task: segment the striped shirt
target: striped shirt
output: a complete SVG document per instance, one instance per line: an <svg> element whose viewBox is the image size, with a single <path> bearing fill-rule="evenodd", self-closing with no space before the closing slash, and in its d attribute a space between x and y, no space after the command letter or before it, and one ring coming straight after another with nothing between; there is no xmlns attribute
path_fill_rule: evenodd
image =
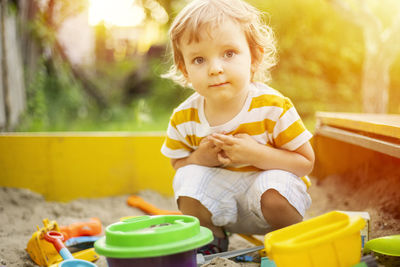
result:
<svg viewBox="0 0 400 267"><path fill-rule="evenodd" d="M210 126L205 116L204 109L204 98L196 92L175 109L171 117L167 132L167 137L161 149L162 154L170 158L177 159L189 156L191 152L197 149L202 139L215 132L224 132L231 135L242 133L247 133L258 142L265 145L292 151L309 141L312 135L305 127L301 119L291 101L275 90L262 83L253 83L250 87L249 93L242 109L233 119L221 125L215 126ZM236 165L234 166L230 165L225 168L236 171L251 171L260 170L253 166Z"/></svg>

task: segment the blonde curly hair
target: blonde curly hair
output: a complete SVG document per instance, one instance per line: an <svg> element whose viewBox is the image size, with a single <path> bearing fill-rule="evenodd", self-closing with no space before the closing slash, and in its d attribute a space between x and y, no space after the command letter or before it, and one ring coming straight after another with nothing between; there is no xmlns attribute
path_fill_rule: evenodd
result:
<svg viewBox="0 0 400 267"><path fill-rule="evenodd" d="M270 79L270 68L276 64L276 50L274 34L271 28L263 21L261 12L249 4L241 0L194 0L187 5L175 18L169 30L170 44L172 51L172 56L174 63L166 74L161 75L164 78L168 78L183 86L190 86L187 80L180 70L185 68L184 61L180 47L180 42L182 37L186 32L189 36L189 43L193 41L199 42L199 32L205 28L209 30L218 25L222 25L227 18L239 24L245 34L251 51L252 61L257 62L258 66L257 70L252 73L252 81L258 81L265 82Z"/></svg>

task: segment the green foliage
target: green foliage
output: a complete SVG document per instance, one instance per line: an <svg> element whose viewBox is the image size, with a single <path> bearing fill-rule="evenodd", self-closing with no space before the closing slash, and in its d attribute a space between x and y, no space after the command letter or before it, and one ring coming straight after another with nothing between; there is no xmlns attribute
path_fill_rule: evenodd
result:
<svg viewBox="0 0 400 267"><path fill-rule="evenodd" d="M361 98L360 93L363 52L363 42L362 35L359 29L350 23L342 19L338 13L325 1L313 0L292 1L288 0L271 0L269 1L251 1L258 7L269 14L270 24L276 34L279 58L279 62L272 72L273 77L272 86L279 90L285 95L291 98L300 114L310 128L313 128L314 117L315 111L361 112Z"/></svg>
<svg viewBox="0 0 400 267"><path fill-rule="evenodd" d="M72 121L82 116L88 106L88 103L79 84L75 82L67 68L63 65L57 66L57 71L50 76L46 68L45 61L42 60L39 65L35 74L34 79L27 87L27 109L22 117L21 122L17 130L22 131L53 131L64 130L70 121Z"/></svg>
<svg viewBox="0 0 400 267"><path fill-rule="evenodd" d="M364 42L361 29L345 19L324 0L304 0L300 1L286 0L251 0L250 3L269 14L267 18L276 35L278 48L279 62L272 72L271 86L279 90L285 95L291 98L308 127L313 131L316 111L361 112L361 86L362 66L364 58ZM176 86L172 81L159 78L170 66L161 56L134 55L115 62L106 57L100 57L95 66L89 68L93 80L99 90L107 99L107 107L100 110L84 92L82 85L73 78L66 66L58 66L56 75L48 76L44 64L37 70L36 78L28 88L28 109L19 130L30 131L88 131L98 130L113 131L117 130L128 131L165 131L169 117L173 109L194 91ZM400 113L400 55L391 70L391 80L389 112ZM181 6L182 1L173 1L171 6ZM105 39L97 46L105 50ZM39 32L47 30L43 25L36 28ZM54 35L49 34L48 40Z"/></svg>
<svg viewBox="0 0 400 267"><path fill-rule="evenodd" d="M24 131L40 131L45 128L48 123L46 119L47 108L46 101L45 92L44 92L46 85L46 75L44 69L44 65L40 64L37 69L35 77L32 82L32 83L27 85L26 91L27 101L27 108L21 119L17 129L15 130Z"/></svg>
<svg viewBox="0 0 400 267"><path fill-rule="evenodd" d="M125 89L126 77L131 73L138 73L144 58L140 57L132 59L109 63L104 62L96 66L96 86L106 96L108 105L105 109L99 109L85 93L81 84L73 78L67 66L59 66L54 75L48 75L44 60L36 72L34 81L29 85L27 93L28 107L16 131L164 131L167 127L169 118L174 108L194 91L179 87L169 80L162 79L160 75L165 72L168 66L160 58L155 58L148 61L142 77L137 77L141 80L150 79L146 86L146 91L132 97L127 97ZM139 85L141 81L136 81Z"/></svg>
<svg viewBox="0 0 400 267"><path fill-rule="evenodd" d="M149 99L149 104L155 108L156 113L160 114L164 112L169 112L168 118L172 113L173 109L184 100L191 95L194 91L189 88L183 88L174 83L172 80L161 78L161 75L167 72L167 70L170 66L162 59L158 59L156 58L151 60L151 73L153 76L153 81L154 89Z"/></svg>

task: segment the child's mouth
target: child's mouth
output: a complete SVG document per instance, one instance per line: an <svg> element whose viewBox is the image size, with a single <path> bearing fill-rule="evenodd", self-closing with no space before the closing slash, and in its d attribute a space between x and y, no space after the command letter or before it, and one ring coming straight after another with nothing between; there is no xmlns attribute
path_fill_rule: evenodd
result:
<svg viewBox="0 0 400 267"><path fill-rule="evenodd" d="M210 85L209 87L218 87L223 86L228 84L228 82L223 82L225 83L219 83Z"/></svg>

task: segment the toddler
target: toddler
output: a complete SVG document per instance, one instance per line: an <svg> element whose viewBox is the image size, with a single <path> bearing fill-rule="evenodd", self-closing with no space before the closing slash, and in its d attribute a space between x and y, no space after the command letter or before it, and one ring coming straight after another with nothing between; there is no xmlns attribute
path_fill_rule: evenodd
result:
<svg viewBox="0 0 400 267"><path fill-rule="evenodd" d="M269 76L269 70L275 63L275 46L273 32L262 21L260 11L242 0L193 0L179 13L173 22L169 32L173 54L174 64L165 76L183 85L192 87L196 91L173 111L168 128L166 140L161 149L162 153L171 159L171 163L176 170L172 187L181 213L197 217L202 225L213 231L214 241L199 251L206 254L226 251L228 246L226 232L252 234L263 234L301 221L311 202L307 189L309 181L306 175L311 172L314 162L314 153L309 142L312 135L305 127L291 101L276 90L263 83Z"/></svg>

